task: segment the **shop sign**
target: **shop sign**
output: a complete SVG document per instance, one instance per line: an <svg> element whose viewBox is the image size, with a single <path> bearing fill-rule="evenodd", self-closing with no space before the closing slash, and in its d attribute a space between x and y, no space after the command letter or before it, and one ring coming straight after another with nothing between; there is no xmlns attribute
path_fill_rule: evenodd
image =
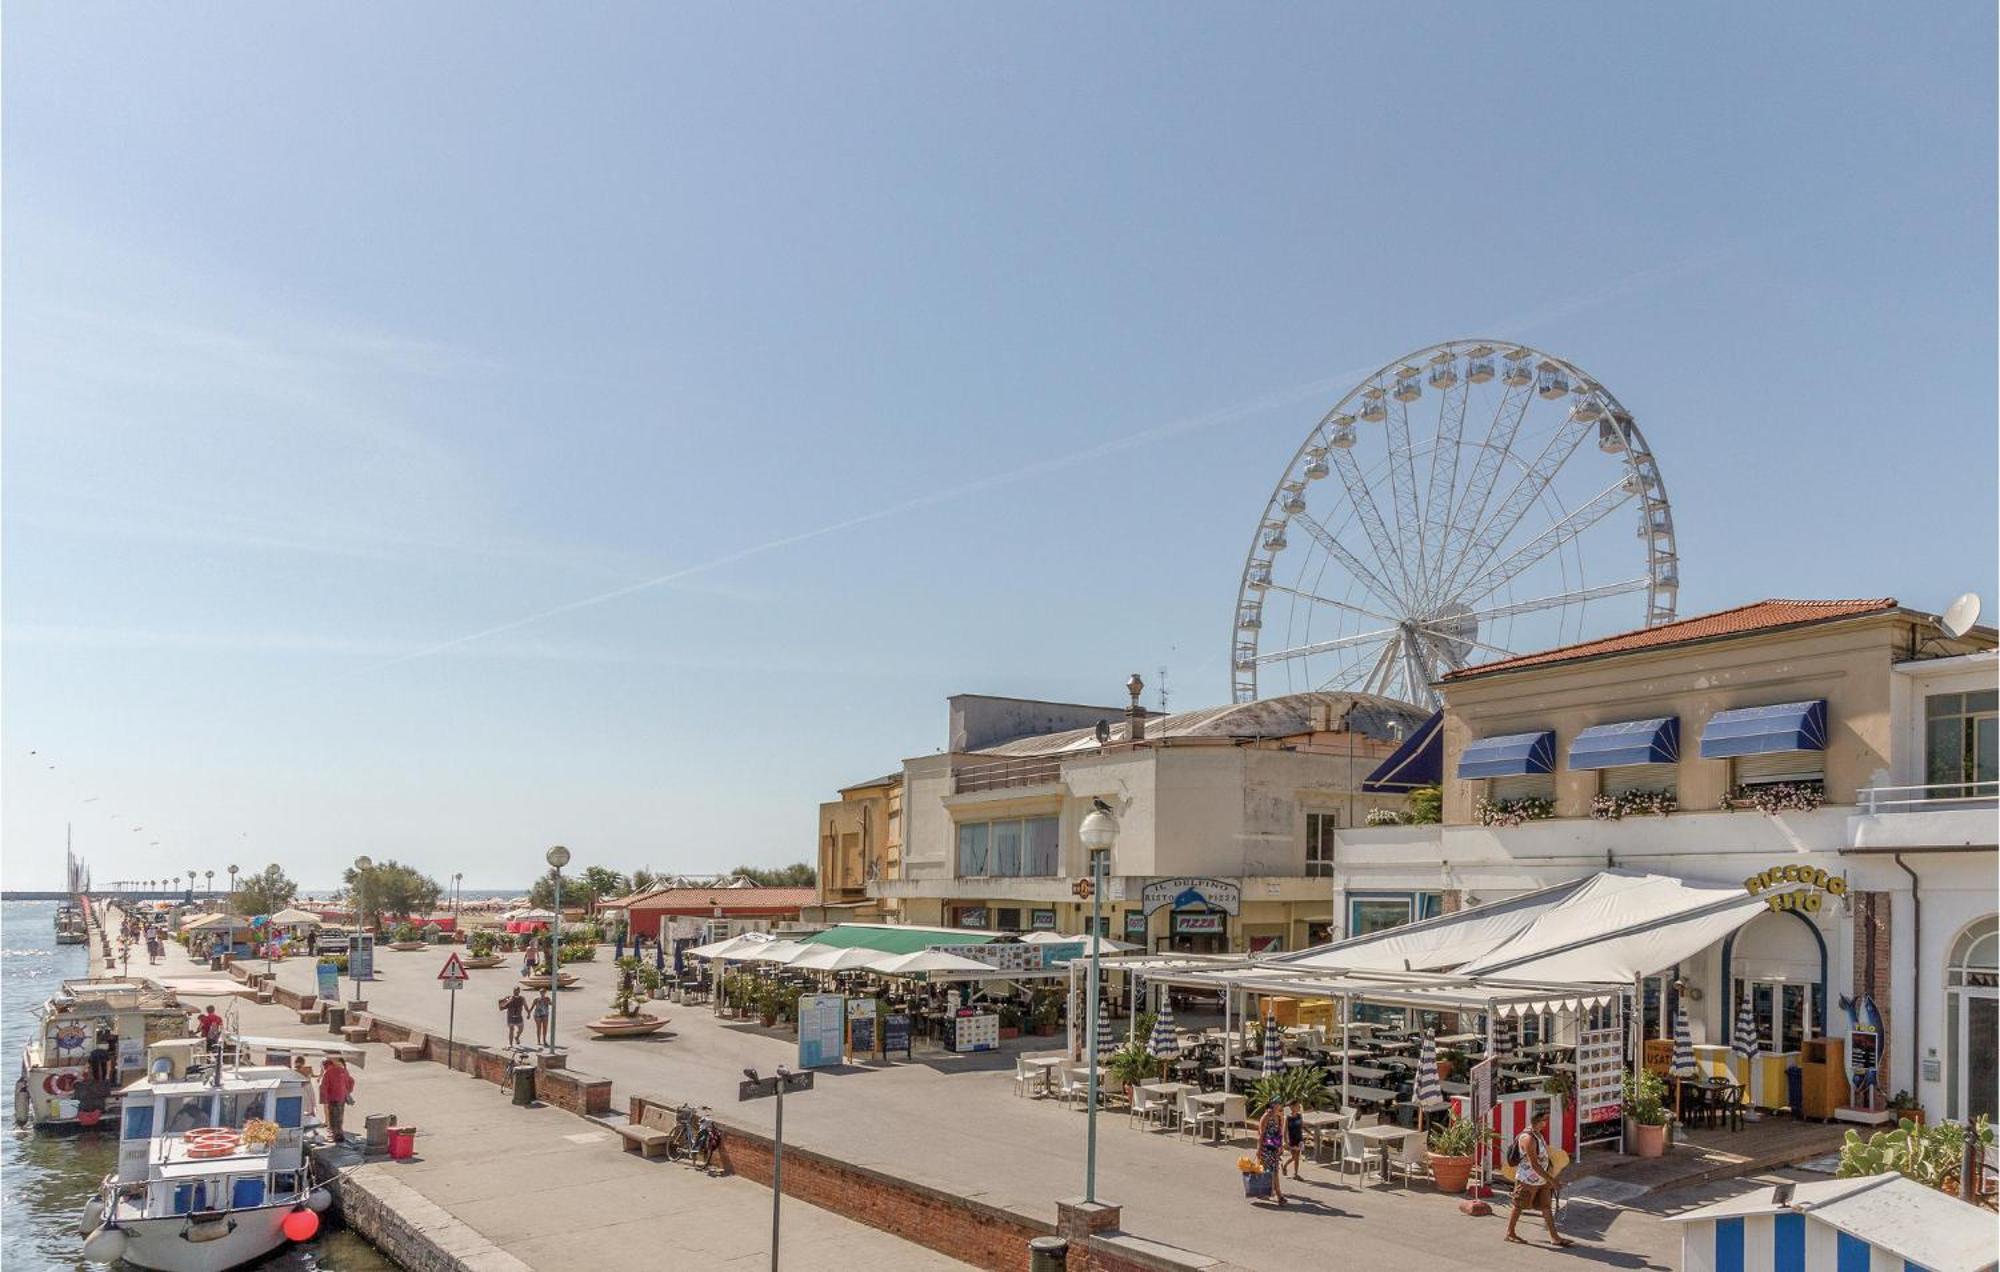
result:
<svg viewBox="0 0 2000 1272"><path fill-rule="evenodd" d="M957 917L958 925L965 928L985 929L988 925L988 909L984 907L965 907L957 910Z"/></svg>
<svg viewBox="0 0 2000 1272"><path fill-rule="evenodd" d="M1056 911L1052 909L1036 909L1031 911L1031 928L1037 930L1054 930L1057 925Z"/></svg>
<svg viewBox="0 0 2000 1272"><path fill-rule="evenodd" d="M1175 932L1185 934L1219 934L1225 931L1226 916L1219 914L1203 914L1177 913L1173 916Z"/></svg>
<svg viewBox="0 0 2000 1272"><path fill-rule="evenodd" d="M1143 946L1148 932L1148 919L1146 914L1140 911L1128 911L1125 916L1125 932L1127 941L1136 941Z"/></svg>
<svg viewBox="0 0 2000 1272"><path fill-rule="evenodd" d="M1825 870L1803 865L1789 865L1770 869L1746 879L1744 883L1747 892L1762 897L1771 911L1800 911L1818 914L1826 896L1841 897L1847 892L1847 881L1839 875L1831 875ZM1779 892L1770 891L1785 884L1804 885Z"/></svg>
<svg viewBox="0 0 2000 1272"><path fill-rule="evenodd" d="M1240 913L1241 890L1239 885L1221 879L1202 877L1161 878L1146 884L1142 890L1142 901L1145 914L1149 915L1163 908L1178 910L1219 911L1230 916Z"/></svg>
<svg viewBox="0 0 2000 1272"><path fill-rule="evenodd" d="M983 945L936 945L928 947L931 951L942 952L984 963L998 971L1017 972L1041 970L1044 966L1044 952L1049 946L1015 942L997 942Z"/></svg>

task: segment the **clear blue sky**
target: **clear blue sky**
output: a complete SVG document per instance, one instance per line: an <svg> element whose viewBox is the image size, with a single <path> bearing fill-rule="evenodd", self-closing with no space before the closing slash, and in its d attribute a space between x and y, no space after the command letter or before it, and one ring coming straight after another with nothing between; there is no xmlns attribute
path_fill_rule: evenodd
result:
<svg viewBox="0 0 2000 1272"><path fill-rule="evenodd" d="M810 857L817 800L943 744L945 695L962 690L1114 701L1127 674L1169 666L1176 707L1227 700L1225 642L1242 554L1270 485L1338 385L1412 348L1471 333L1521 339L1586 365L1637 414L1659 456L1679 520L1686 613L1768 596L1894 595L1928 609L1969 588L1995 603L1994 18L1993 6L1198 6L106 5L14 2L5 37L4 866L10 884L56 883L66 820L100 879L280 861L317 886L360 850L488 886L524 883L543 845L566 841L582 862L694 870ZM682 570L672 581L524 624L518 620Z"/></svg>

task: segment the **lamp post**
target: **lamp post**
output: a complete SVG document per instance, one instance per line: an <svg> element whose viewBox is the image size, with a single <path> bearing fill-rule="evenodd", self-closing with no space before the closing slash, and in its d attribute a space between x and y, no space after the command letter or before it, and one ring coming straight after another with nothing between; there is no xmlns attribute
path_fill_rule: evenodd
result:
<svg viewBox="0 0 2000 1272"><path fill-rule="evenodd" d="M561 869L572 859L569 850L561 845L551 846L544 858L553 869L554 879L554 904L548 967L551 999L548 1037L550 1049L554 1049L556 1045L557 1006L561 989L560 976Z"/></svg>
<svg viewBox="0 0 2000 1272"><path fill-rule="evenodd" d="M1101 908L1106 857L1117 835L1117 824L1101 799L1082 821L1078 834L1089 855L1091 874L1090 975L1088 986L1086 1034L1088 1051L1087 1136L1085 1203L1094 1206L1097 1151L1097 1117L1099 1098L1099 1077L1098 1022L1100 1002Z"/></svg>
<svg viewBox="0 0 2000 1272"><path fill-rule="evenodd" d="M229 907L230 913L234 914L233 901L239 867L235 863L226 867L229 878Z"/></svg>
<svg viewBox="0 0 2000 1272"><path fill-rule="evenodd" d="M373 867L372 859L364 854L357 857L354 862L355 880L352 899L355 911L355 933L348 954L354 999L360 1000L362 996L360 981L360 949L363 930L363 902L366 875Z"/></svg>
<svg viewBox="0 0 2000 1272"><path fill-rule="evenodd" d="M453 891L452 910L455 928L459 926L459 920L462 909L462 871L453 874Z"/></svg>

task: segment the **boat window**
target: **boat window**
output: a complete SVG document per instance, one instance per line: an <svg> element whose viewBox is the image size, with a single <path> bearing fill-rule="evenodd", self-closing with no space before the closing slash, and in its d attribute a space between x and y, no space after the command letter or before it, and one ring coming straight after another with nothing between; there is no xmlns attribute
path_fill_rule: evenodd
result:
<svg viewBox="0 0 2000 1272"><path fill-rule="evenodd" d="M302 1096L281 1096L276 1099L275 1121L281 1128L296 1128L302 1126Z"/></svg>
<svg viewBox="0 0 2000 1272"><path fill-rule="evenodd" d="M232 1209L242 1209L255 1207L262 1205L265 1197L265 1180L262 1175L256 1176L239 1176L234 1178L230 1203Z"/></svg>
<svg viewBox="0 0 2000 1272"><path fill-rule="evenodd" d="M122 1138L128 1140L151 1139L154 1121L154 1107L149 1103L135 1103L124 1108Z"/></svg>
<svg viewBox="0 0 2000 1272"><path fill-rule="evenodd" d="M165 1102L165 1123L162 1134L174 1135L183 1134L189 1130L215 1125L211 1117L212 1099L208 1093L194 1095L168 1096Z"/></svg>
<svg viewBox="0 0 2000 1272"><path fill-rule="evenodd" d="M272 1189L275 1194L288 1197L295 1193L299 1190L298 1176L293 1172L281 1172L272 1176Z"/></svg>
<svg viewBox="0 0 2000 1272"><path fill-rule="evenodd" d="M249 1118L262 1116L266 1096L260 1091L246 1092L225 1092L220 1096L221 1114L217 1125L230 1128L241 1128Z"/></svg>

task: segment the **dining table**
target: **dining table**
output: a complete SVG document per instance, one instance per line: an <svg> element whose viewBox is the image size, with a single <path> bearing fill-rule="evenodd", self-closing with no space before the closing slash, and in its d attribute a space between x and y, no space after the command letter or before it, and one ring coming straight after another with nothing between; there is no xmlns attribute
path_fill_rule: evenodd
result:
<svg viewBox="0 0 2000 1272"><path fill-rule="evenodd" d="M1351 1064L1346 1067L1345 1073L1352 1077L1360 1079L1365 1082L1377 1082L1388 1076L1389 1071L1384 1068L1359 1064Z"/></svg>
<svg viewBox="0 0 2000 1272"><path fill-rule="evenodd" d="M1390 1148L1392 1144L1400 1143L1410 1135L1418 1133L1417 1128L1390 1125L1355 1127L1351 1133L1359 1138L1370 1141L1380 1147L1380 1173L1384 1183L1391 1183Z"/></svg>
<svg viewBox="0 0 2000 1272"><path fill-rule="evenodd" d="M1440 1045L1453 1046L1468 1046L1484 1043L1484 1035L1475 1033L1457 1033L1438 1037L1434 1040Z"/></svg>
<svg viewBox="0 0 2000 1272"><path fill-rule="evenodd" d="M1205 1070L1207 1075L1218 1080L1229 1074L1239 1081L1254 1083L1262 1079L1264 1075L1262 1070L1239 1065L1237 1066L1213 1066Z"/></svg>
<svg viewBox="0 0 2000 1272"><path fill-rule="evenodd" d="M1039 1070L1039 1090L1045 1094L1052 1089L1052 1079L1057 1070L1068 1062L1068 1056L1051 1056L1026 1057L1021 1061L1024 1067L1034 1070Z"/></svg>
<svg viewBox="0 0 2000 1272"><path fill-rule="evenodd" d="M1338 1130L1344 1127L1349 1119L1347 1114L1331 1110L1313 1110L1304 1113L1301 1120L1304 1128L1312 1138L1313 1161L1318 1162L1324 1160L1325 1134L1330 1130Z"/></svg>
<svg viewBox="0 0 2000 1272"><path fill-rule="evenodd" d="M1374 1104L1383 1104L1394 1100L1398 1094L1395 1090L1367 1085L1350 1083L1346 1085L1347 1099Z"/></svg>

